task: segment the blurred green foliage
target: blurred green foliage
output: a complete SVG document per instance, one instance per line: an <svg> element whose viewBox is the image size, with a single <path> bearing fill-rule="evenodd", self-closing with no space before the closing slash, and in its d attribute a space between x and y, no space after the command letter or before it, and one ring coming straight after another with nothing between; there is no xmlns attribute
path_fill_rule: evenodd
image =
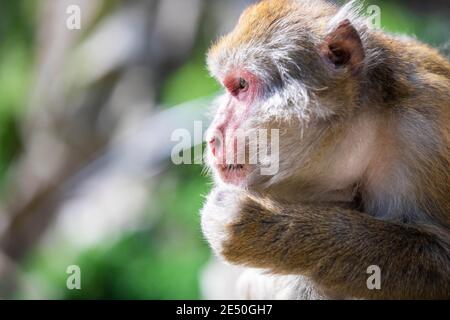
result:
<svg viewBox="0 0 450 320"><path fill-rule="evenodd" d="M200 270L209 257L209 250L200 232L199 213L202 202L201 194L206 194L208 190L207 178L201 174L202 167L197 166L172 166L156 184L146 210L148 221L144 221L138 230L126 232L121 237L86 250L76 257L72 256L70 245L62 242L52 251L39 249L29 256L25 264L25 272L39 279L45 289L45 296L53 298L84 299L200 299L199 282ZM82 271L82 290L66 290L66 267L73 264L78 265Z"/></svg>
<svg viewBox="0 0 450 320"><path fill-rule="evenodd" d="M209 250L201 235L199 223L199 210L203 201L202 196L208 192L208 179L201 173L201 166L171 166L158 177L149 197L149 202L145 214L149 221L144 221L139 229L127 232L118 239L113 239L87 249L73 257L71 245L66 243L58 243L52 251L39 246L23 263L23 271L38 281L45 297L74 299L78 298L147 299L200 299L199 284L199 275L202 267L209 257ZM33 45L34 23L37 1L22 0L18 1L2 1L0 5L0 91L0 187L3 182L20 149L19 129L18 124L23 120L28 90L32 77L36 51ZM218 92L219 86L209 76L204 63L204 47L196 47L191 59L167 79L161 94L161 102L169 106ZM382 24L388 31L414 33L418 38L433 44L438 44L447 41L449 36L448 24L439 14L423 17L391 1L371 1L370 4L380 4L382 8ZM82 291L66 291L66 267L72 264L80 265L82 272ZM23 292L18 292L17 297L26 297Z"/></svg>
<svg viewBox="0 0 450 320"><path fill-rule="evenodd" d="M211 95L217 92L220 87L214 79L209 74L206 68L203 54L197 54L192 60L188 62L173 74L169 78L162 92L161 98L164 105L171 106L183 103L184 102Z"/></svg>
<svg viewBox="0 0 450 320"><path fill-rule="evenodd" d="M383 29L393 33L406 34L417 37L419 39L433 45L439 45L448 41L450 36L448 28L448 19L436 12L431 16L423 16L411 10L406 6L395 1L381 0L373 0L371 1L366 1L366 7L369 5L378 5L381 9L381 22Z"/></svg>
<svg viewBox="0 0 450 320"><path fill-rule="evenodd" d="M18 125L23 115L24 108L26 104L27 92L33 72L33 59L34 55L33 46L34 21L35 17L36 2L24 0L18 1L2 1L0 5L0 121L0 188L2 188L8 175L8 169L15 159L21 148L19 136L19 130Z"/></svg>

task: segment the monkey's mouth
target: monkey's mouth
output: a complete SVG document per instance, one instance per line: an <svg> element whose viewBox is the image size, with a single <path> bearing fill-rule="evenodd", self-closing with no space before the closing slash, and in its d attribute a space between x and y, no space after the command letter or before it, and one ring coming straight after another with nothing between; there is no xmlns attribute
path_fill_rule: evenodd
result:
<svg viewBox="0 0 450 320"><path fill-rule="evenodd" d="M247 166L243 164L217 164L216 167L220 177L224 182L237 185L241 185L243 184L248 173L248 166Z"/></svg>

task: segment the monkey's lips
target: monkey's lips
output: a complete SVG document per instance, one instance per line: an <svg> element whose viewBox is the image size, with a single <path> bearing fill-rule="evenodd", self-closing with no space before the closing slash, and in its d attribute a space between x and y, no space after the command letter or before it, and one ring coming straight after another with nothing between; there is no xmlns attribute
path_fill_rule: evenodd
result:
<svg viewBox="0 0 450 320"><path fill-rule="evenodd" d="M242 185L245 181L248 174L249 169L247 165L241 164L216 164L215 167L221 179L226 183L237 185Z"/></svg>

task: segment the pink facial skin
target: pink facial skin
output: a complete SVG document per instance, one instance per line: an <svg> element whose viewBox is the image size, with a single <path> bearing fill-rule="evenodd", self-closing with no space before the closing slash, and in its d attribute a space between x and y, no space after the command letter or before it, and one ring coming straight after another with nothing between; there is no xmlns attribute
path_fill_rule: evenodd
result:
<svg viewBox="0 0 450 320"><path fill-rule="evenodd" d="M231 96L244 103L249 104L253 101L257 94L259 87L259 82L256 76L250 72L245 70L235 70L226 75L223 81L224 86L226 87ZM242 80L246 83L245 87L242 87Z"/></svg>
<svg viewBox="0 0 450 320"><path fill-rule="evenodd" d="M243 127L243 125L250 115L252 106L254 101L257 97L261 87L259 79L249 71L242 69L235 69L228 73L224 78L223 83L229 94L229 99L227 103L219 108L216 117L209 130L212 134L208 141L209 149L211 153L212 165L217 171L220 177L224 182L237 185L242 185L250 169L248 164L244 163L237 163L237 149L236 130ZM227 148L233 148L234 159L227 159Z"/></svg>

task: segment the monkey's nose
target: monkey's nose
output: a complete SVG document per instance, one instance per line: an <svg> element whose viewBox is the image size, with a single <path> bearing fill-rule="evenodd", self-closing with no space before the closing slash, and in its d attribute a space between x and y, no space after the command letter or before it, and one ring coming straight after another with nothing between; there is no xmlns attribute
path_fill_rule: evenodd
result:
<svg viewBox="0 0 450 320"><path fill-rule="evenodd" d="M219 158L223 156L222 143L222 142L221 138L217 136L213 136L213 137L209 139L208 143L212 154L215 158Z"/></svg>
<svg viewBox="0 0 450 320"><path fill-rule="evenodd" d="M213 156L216 156L216 149L217 139L214 137L212 138L208 141L209 145L210 148Z"/></svg>

